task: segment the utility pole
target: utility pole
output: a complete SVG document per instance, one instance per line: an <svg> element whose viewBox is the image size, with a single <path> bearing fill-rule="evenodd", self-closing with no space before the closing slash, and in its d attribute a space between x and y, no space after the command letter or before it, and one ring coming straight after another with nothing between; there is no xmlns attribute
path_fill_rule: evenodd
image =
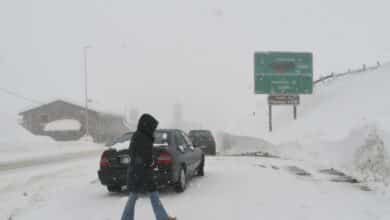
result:
<svg viewBox="0 0 390 220"><path fill-rule="evenodd" d="M91 46L87 45L89 46L84 46L84 67L85 83L84 88L85 86L85 112L86 128L86 132L85 136L89 136L89 118L88 111L89 113L88 103L89 99L88 101L88 60L87 53L89 48L91 48Z"/></svg>

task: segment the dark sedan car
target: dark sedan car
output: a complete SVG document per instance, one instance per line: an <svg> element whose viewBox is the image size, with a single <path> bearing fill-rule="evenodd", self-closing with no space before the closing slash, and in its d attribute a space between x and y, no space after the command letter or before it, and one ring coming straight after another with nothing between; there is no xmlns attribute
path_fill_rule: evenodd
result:
<svg viewBox="0 0 390 220"><path fill-rule="evenodd" d="M207 130L192 130L189 132L189 136L193 144L202 148L206 155L216 155L216 143L211 131Z"/></svg>
<svg viewBox="0 0 390 220"><path fill-rule="evenodd" d="M186 187L188 178L195 175L204 176L205 157L202 150L194 146L186 134L182 130L165 129L155 131L155 140L153 150L154 165L153 170L153 176L159 188L173 186L177 192L183 192ZM123 187L127 185L127 170L131 159L129 155L128 148L133 133L130 132L117 139L112 143L109 149L103 152L100 162L100 169L98 172L100 182L107 187L108 191L113 192L120 192Z"/></svg>

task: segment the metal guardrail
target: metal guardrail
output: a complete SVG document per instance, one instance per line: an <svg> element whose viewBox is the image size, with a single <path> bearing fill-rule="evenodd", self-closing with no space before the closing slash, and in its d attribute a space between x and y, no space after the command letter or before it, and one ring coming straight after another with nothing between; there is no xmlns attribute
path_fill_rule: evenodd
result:
<svg viewBox="0 0 390 220"><path fill-rule="evenodd" d="M314 86L319 83L322 82L326 81L330 79L337 78L349 75L357 74L365 72L372 71L377 69L381 66L379 62L378 61L377 65L368 67L365 65L362 66L364 67L357 69L352 69L354 70L349 69L348 71L340 73L332 73L325 76L321 76L320 78L313 81L313 84Z"/></svg>

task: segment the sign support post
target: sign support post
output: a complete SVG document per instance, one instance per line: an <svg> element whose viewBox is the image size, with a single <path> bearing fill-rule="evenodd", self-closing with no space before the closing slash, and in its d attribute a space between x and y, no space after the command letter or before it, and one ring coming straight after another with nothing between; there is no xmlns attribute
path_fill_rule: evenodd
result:
<svg viewBox="0 0 390 220"><path fill-rule="evenodd" d="M272 132L272 105L273 104L269 103L269 112L268 110L269 114L269 131Z"/></svg>
<svg viewBox="0 0 390 220"><path fill-rule="evenodd" d="M294 103L293 110L294 108L294 120L298 119L297 118L297 107Z"/></svg>

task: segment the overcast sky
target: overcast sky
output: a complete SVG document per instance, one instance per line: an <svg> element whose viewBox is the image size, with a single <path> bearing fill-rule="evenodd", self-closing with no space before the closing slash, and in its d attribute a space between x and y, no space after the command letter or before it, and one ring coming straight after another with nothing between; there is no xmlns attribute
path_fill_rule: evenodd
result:
<svg viewBox="0 0 390 220"><path fill-rule="evenodd" d="M183 103L185 119L202 123L206 127L236 131L246 127L241 122L253 112L264 113L263 96L254 96L253 91L253 55L255 51L308 51L314 54L315 76L361 66L364 62L369 65L390 60L390 32L388 25L390 18L388 1L370 0L319 0L269 1L262 0L246 1L198 0L194 1L172 0L150 1L109 0L0 0L0 88L5 88L35 99L44 101L63 97L83 103L83 47L89 45L93 47L88 49L89 85L90 97L97 106L120 113L135 107L141 112L151 112L159 118L164 127L171 123L173 103ZM4 94L0 94L3 100L13 99ZM23 101L19 108L32 104Z"/></svg>

